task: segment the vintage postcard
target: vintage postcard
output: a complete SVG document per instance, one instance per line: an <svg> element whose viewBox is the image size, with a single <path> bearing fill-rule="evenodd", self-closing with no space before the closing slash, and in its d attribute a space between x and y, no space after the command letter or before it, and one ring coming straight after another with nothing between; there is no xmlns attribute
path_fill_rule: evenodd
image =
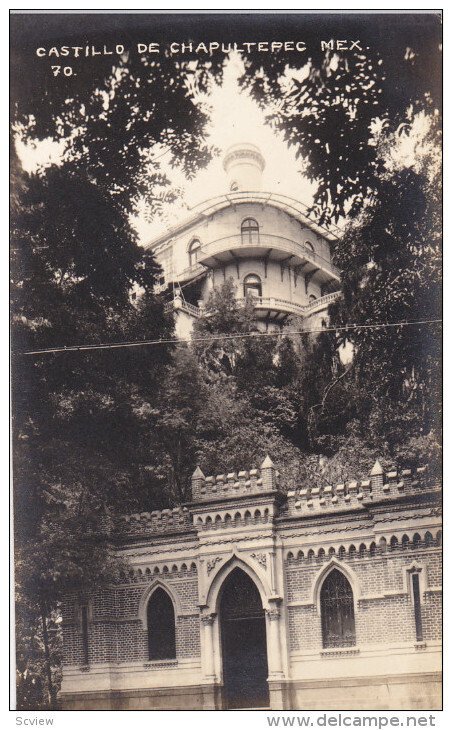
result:
<svg viewBox="0 0 452 730"><path fill-rule="evenodd" d="M442 20L440 11L184 12L29 11L11 13L11 295L16 687L12 706L19 710L107 710L428 711L441 709L441 327L441 164Z"/></svg>

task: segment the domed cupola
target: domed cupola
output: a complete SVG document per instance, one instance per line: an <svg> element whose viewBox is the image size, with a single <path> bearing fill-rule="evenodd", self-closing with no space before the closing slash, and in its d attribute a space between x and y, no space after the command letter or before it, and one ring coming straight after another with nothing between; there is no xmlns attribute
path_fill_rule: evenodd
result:
<svg viewBox="0 0 452 730"><path fill-rule="evenodd" d="M265 161L258 147L249 143L243 143L231 146L226 152L223 162L223 166L228 178L228 187L231 192L246 191L261 191L262 173L265 167Z"/></svg>

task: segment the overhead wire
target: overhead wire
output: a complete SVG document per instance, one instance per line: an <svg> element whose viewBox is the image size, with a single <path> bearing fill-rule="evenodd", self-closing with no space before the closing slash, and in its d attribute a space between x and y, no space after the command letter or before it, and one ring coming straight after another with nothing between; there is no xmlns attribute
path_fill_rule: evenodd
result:
<svg viewBox="0 0 452 730"><path fill-rule="evenodd" d="M341 332L353 330L367 330L422 325L441 324L443 319L427 319L412 321L402 321L386 323L362 324L354 324L332 327L324 327L317 329L311 329L264 332L256 331L244 333L221 334L199 337L191 337L187 339L175 338L166 338L132 341L124 341L113 343L101 343L70 345L17 352L12 354L26 356L52 354L70 352L80 352L96 350L104 350L137 347L143 347L163 345L186 345L192 343L205 343L219 341L252 338L258 338L327 333L328 332Z"/></svg>

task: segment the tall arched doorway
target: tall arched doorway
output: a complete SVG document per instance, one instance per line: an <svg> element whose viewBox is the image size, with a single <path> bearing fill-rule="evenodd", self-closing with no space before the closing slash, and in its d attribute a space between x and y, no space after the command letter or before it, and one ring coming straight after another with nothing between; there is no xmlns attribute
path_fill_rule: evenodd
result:
<svg viewBox="0 0 452 730"><path fill-rule="evenodd" d="M256 585L246 573L239 568L235 568L226 579L222 588L219 610L221 634L223 665L224 700L226 709L256 707L269 707L267 648L265 616L260 595Z"/></svg>

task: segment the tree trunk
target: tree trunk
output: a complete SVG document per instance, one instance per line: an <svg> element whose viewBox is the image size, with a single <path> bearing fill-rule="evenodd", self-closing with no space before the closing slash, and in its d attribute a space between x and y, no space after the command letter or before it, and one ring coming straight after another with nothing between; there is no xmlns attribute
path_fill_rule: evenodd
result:
<svg viewBox="0 0 452 730"><path fill-rule="evenodd" d="M55 691L52 679L51 663L49 641L46 610L45 604L41 604L41 614L43 633L46 668L48 687L49 706L51 710L56 710L56 702Z"/></svg>

